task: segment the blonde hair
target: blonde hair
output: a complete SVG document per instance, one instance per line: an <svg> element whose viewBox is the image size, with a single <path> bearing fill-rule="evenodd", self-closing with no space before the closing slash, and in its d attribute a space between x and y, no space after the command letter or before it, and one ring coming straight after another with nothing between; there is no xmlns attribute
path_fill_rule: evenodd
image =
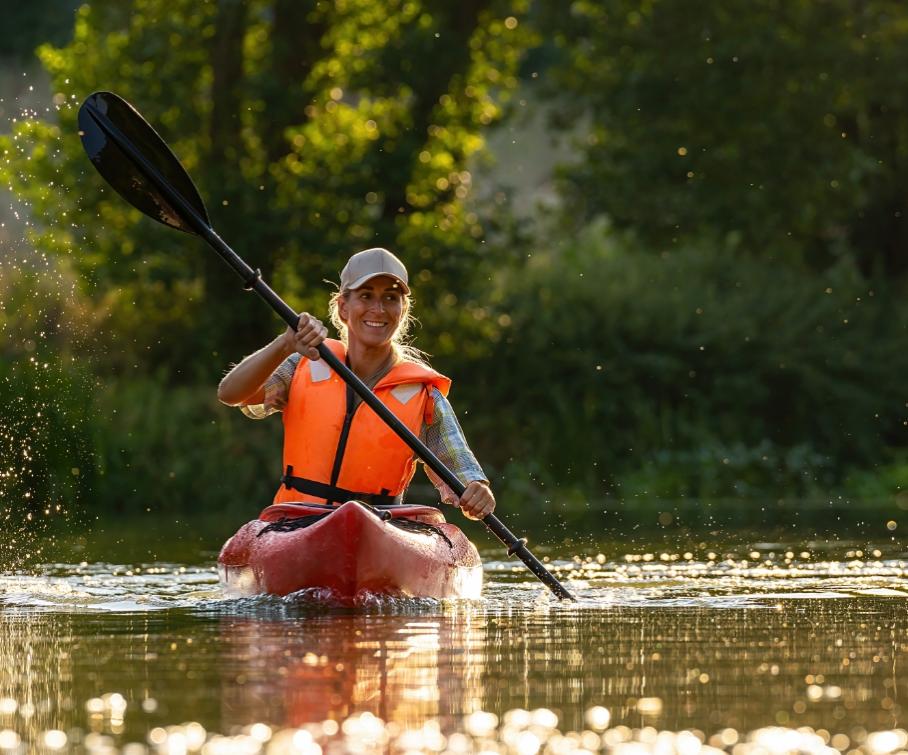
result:
<svg viewBox="0 0 908 755"><path fill-rule="evenodd" d="M402 362L412 362L426 367L430 367L427 356L424 352L410 344L411 337L410 333L411 329L418 321L412 311L410 295L401 293L402 299L402 314L396 330L391 339L391 345L395 364ZM330 320L336 329L343 344L348 347L348 329L347 325L340 316L339 305L340 300L348 298L353 289L344 289L334 292L331 296L329 302L329 312Z"/></svg>

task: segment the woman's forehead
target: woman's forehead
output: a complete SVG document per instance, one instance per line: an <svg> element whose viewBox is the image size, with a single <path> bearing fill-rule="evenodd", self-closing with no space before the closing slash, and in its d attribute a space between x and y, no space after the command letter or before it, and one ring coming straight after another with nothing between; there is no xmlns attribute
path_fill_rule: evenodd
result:
<svg viewBox="0 0 908 755"><path fill-rule="evenodd" d="M383 292L387 292L394 291L402 293L402 289L399 283L395 278L388 276L378 276L367 281L355 290L365 290Z"/></svg>

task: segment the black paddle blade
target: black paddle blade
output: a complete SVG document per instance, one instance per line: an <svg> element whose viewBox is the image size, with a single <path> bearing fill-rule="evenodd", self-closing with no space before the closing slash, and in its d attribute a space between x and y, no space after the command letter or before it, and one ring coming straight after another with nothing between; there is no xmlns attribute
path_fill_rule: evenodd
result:
<svg viewBox="0 0 908 755"><path fill-rule="evenodd" d="M78 116L79 131L84 149L99 172L114 189L132 205L156 221L191 234L197 234L200 222L210 227L207 211L197 189L177 158L158 134L130 104L116 94L102 91L91 94L81 106ZM164 197L161 186L172 198Z"/></svg>

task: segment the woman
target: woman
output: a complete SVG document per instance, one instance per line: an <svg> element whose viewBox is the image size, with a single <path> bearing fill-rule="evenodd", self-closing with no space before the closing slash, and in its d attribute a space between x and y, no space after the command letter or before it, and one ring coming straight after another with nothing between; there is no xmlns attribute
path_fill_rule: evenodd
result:
<svg viewBox="0 0 908 755"><path fill-rule="evenodd" d="M241 407L247 416L258 419L282 410L284 423L284 475L274 501L305 501L337 503L352 499L384 504L400 502L416 468L413 453L319 357L316 347L324 342L428 447L467 487L460 498L427 467L426 471L444 501L460 507L468 518L481 519L494 511L495 499L483 472L469 448L446 396L451 380L431 369L404 340L411 322L408 275L401 261L387 250L375 247L353 255L341 273L340 288L330 301L330 317L342 340L326 340L327 328L313 316L303 312L295 332L292 328L235 366L220 383L217 396L224 404Z"/></svg>

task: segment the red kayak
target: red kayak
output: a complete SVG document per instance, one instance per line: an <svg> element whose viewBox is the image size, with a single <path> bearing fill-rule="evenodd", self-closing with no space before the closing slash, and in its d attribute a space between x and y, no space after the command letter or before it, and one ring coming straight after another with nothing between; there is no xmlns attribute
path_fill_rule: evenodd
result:
<svg viewBox="0 0 908 755"><path fill-rule="evenodd" d="M369 594L441 598L479 598L482 585L482 565L476 548L456 526L447 522L438 508L402 505L379 508L351 500L339 506L302 503L282 503L267 507L258 518L246 524L225 543L217 560L221 584L231 593L245 596L263 593L285 595L309 588L325 588L336 599L347 601Z"/></svg>

